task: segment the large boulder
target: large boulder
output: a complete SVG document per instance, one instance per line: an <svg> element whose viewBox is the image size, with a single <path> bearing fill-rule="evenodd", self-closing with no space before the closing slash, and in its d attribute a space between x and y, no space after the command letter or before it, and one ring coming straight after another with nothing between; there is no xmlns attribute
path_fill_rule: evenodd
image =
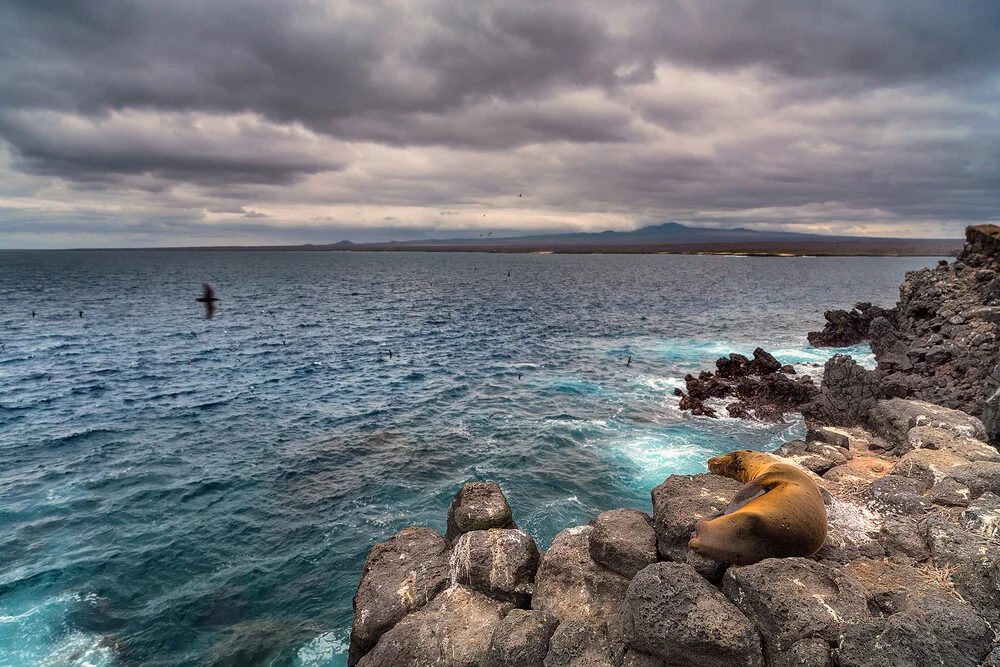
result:
<svg viewBox="0 0 1000 667"><path fill-rule="evenodd" d="M968 488L970 492L969 500L974 500L984 493L989 492L1000 495L1000 463L986 462L972 462L957 467L949 471L949 477Z"/></svg>
<svg viewBox="0 0 1000 667"><path fill-rule="evenodd" d="M502 620L493 633L488 650L479 667L543 667L544 661L549 649L549 642L559 623L558 619L546 612L514 609Z"/></svg>
<svg viewBox="0 0 1000 667"><path fill-rule="evenodd" d="M595 562L590 555L590 537L594 530L592 526L580 526L566 529L557 534L543 558L535 579L535 591L531 599L532 609L548 612L561 621L578 620L590 622L599 622L617 614L623 602L629 579Z"/></svg>
<svg viewBox="0 0 1000 667"><path fill-rule="evenodd" d="M914 449L904 455L892 468L888 474L916 479L920 481L925 489L933 487L948 476L952 471L966 464L966 460L944 450L920 449Z"/></svg>
<svg viewBox="0 0 1000 667"><path fill-rule="evenodd" d="M434 529L410 527L403 530L384 543L376 544L369 552L353 602L354 614L350 642L348 664L352 666L378 642L379 638L409 613L421 608L448 586L450 579L449 561L451 553L448 542Z"/></svg>
<svg viewBox="0 0 1000 667"><path fill-rule="evenodd" d="M606 623L592 623L578 620L561 622L549 642L549 650L544 662L544 667L616 667L612 647L612 643L608 636L608 628Z"/></svg>
<svg viewBox="0 0 1000 667"><path fill-rule="evenodd" d="M925 499L923 494L927 488L921 480L894 475L886 475L870 484L865 495L868 507L881 514L918 515L930 510L930 502Z"/></svg>
<svg viewBox="0 0 1000 667"><path fill-rule="evenodd" d="M864 589L859 583L833 567L803 558L772 559L747 566L730 568L723 579L723 592L757 627L763 639L763 648L769 664L782 660L798 645L800 652L813 644L799 644L805 640L821 640L826 649L823 659L812 664L826 664L829 658L829 647L836 644L846 624L867 616L867 603Z"/></svg>
<svg viewBox="0 0 1000 667"><path fill-rule="evenodd" d="M896 398L878 401L869 414L869 429L895 446L899 455L911 448L908 438L910 430L918 426L929 426L948 431L956 435L984 441L986 433L980 420L959 410L950 409L922 401Z"/></svg>
<svg viewBox="0 0 1000 667"><path fill-rule="evenodd" d="M695 525L699 520L721 514L728 505L737 491L742 485L737 481L718 475L704 473L696 475L671 475L661 484L652 490L653 518L659 554L666 560L691 564L701 575L714 579L720 578L725 566L695 553L687 545Z"/></svg>
<svg viewBox="0 0 1000 667"><path fill-rule="evenodd" d="M511 602L519 606L526 606L533 591L535 575L540 561L540 553L532 537L526 531L511 529L491 529L472 531L462 534L455 543L452 563L454 580L497 599Z"/></svg>
<svg viewBox="0 0 1000 667"><path fill-rule="evenodd" d="M826 361L819 394L807 405L802 407L802 413L809 421L832 426L848 427L864 424L870 411L883 395L876 374L861 367L850 356L838 354Z"/></svg>
<svg viewBox="0 0 1000 667"><path fill-rule="evenodd" d="M377 645L356 663L361 667L478 667L487 654L492 635L504 617L513 608L510 603L501 602L465 587L455 587L442 593L422 609L407 616L381 637Z"/></svg>
<svg viewBox="0 0 1000 667"><path fill-rule="evenodd" d="M948 429L931 426L915 426L908 431L907 438L908 445L914 449L925 449L949 453L969 461L985 461L1000 462L1000 452L993 446L977 439L957 434Z"/></svg>
<svg viewBox="0 0 1000 667"><path fill-rule="evenodd" d="M807 337L808 342L815 347L846 347L858 344L866 340L871 321L871 314L854 309L850 311L840 310L830 310L823 313L826 321L823 331L817 332L808 332ZM870 308L872 304L857 304L865 305Z"/></svg>
<svg viewBox="0 0 1000 667"><path fill-rule="evenodd" d="M629 509L620 509L605 512L596 517L590 524L594 529L590 535L589 546L591 558L596 562L630 579L640 570L658 560L656 537L651 517L645 513Z"/></svg>
<svg viewBox="0 0 1000 667"><path fill-rule="evenodd" d="M492 528L507 529L517 528L513 520L511 509L499 485L495 483L471 482L464 485L454 497L447 514L447 529L445 537L450 541L457 539L461 534L475 530L487 530Z"/></svg>
<svg viewBox="0 0 1000 667"><path fill-rule="evenodd" d="M976 667L986 657L992 644L993 632L969 603L956 596L917 568L881 562L859 561L843 568L844 574L858 581L864 587L870 616L845 626L838 657L841 667L886 667L900 665L944 665L960 667Z"/></svg>
<svg viewBox="0 0 1000 667"><path fill-rule="evenodd" d="M760 637L755 627L738 608L687 564L661 562L649 566L637 574L630 583L623 615L626 643L632 649L663 659L665 663L679 667L718 665L756 667L764 664Z"/></svg>

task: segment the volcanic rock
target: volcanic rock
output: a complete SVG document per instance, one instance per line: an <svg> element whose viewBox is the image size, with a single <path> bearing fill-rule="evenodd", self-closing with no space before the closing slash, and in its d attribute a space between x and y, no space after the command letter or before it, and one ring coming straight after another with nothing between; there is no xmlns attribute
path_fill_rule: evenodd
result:
<svg viewBox="0 0 1000 667"><path fill-rule="evenodd" d="M596 562L628 578L632 578L640 570L658 560L657 542L652 519L648 514L630 509L622 509L605 512L594 519L590 524L594 529L590 535L589 548L591 558Z"/></svg>
<svg viewBox="0 0 1000 667"><path fill-rule="evenodd" d="M505 529L474 530L463 534L455 542L452 564L454 581L500 600L507 601L519 606L526 606L534 589L534 581L540 558L540 553L532 537L523 530Z"/></svg>
<svg viewBox="0 0 1000 667"><path fill-rule="evenodd" d="M662 659L668 664L680 667L714 665L726 665L756 667L763 664L760 636L751 622L724 596L687 564L661 562L649 566L635 576L628 588L624 613L626 642L630 648Z"/></svg>
<svg viewBox="0 0 1000 667"><path fill-rule="evenodd" d="M749 566L729 568L723 580L723 592L753 623L760 632L768 664L772 664L803 640L820 639L825 645L824 659L813 664L826 664L830 646L837 643L845 625L868 615L865 590L856 580L842 574L837 568L803 558L772 558Z"/></svg>
<svg viewBox="0 0 1000 667"><path fill-rule="evenodd" d="M493 633L488 650L479 667L542 667L549 648L549 642L559 623L558 619L546 612L514 609L502 620Z"/></svg>
<svg viewBox="0 0 1000 667"><path fill-rule="evenodd" d="M624 599L629 579L594 562L590 556L590 536L595 529L590 526L580 526L566 529L557 534L543 558L535 579L535 591L531 601L532 609L548 612L561 621L577 620L599 622L610 617L618 612Z"/></svg>
<svg viewBox="0 0 1000 667"><path fill-rule="evenodd" d="M418 610L445 589L450 581L449 560L451 552L447 541L435 530L427 528L406 528L384 543L376 544L370 551L362 571L361 580L353 600L354 618L351 635L348 664L352 666L378 642L379 638L409 613Z"/></svg>
<svg viewBox="0 0 1000 667"><path fill-rule="evenodd" d="M448 511L446 539L453 541L463 533L475 530L487 530L492 528L507 529L516 529L510 507L499 485L494 483L471 482L464 485L454 497Z"/></svg>
<svg viewBox="0 0 1000 667"><path fill-rule="evenodd" d="M510 603L501 602L465 587L456 587L442 593L422 609L405 617L381 637L376 646L357 662L358 667L478 667L487 654L492 634L512 607Z"/></svg>

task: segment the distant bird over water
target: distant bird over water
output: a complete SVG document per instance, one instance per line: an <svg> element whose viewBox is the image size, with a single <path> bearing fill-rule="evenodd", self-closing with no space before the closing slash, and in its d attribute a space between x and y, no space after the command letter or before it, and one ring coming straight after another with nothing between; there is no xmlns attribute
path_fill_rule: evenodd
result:
<svg viewBox="0 0 1000 667"><path fill-rule="evenodd" d="M36 316L36 312L33 310L31 314L34 319Z"/></svg>
<svg viewBox="0 0 1000 667"><path fill-rule="evenodd" d="M626 366L629 367L631 363L631 355L627 358Z"/></svg>
<svg viewBox="0 0 1000 667"><path fill-rule="evenodd" d="M389 360L391 360L393 355L391 350L388 350L388 356Z"/></svg>
<svg viewBox="0 0 1000 667"><path fill-rule="evenodd" d="M215 312L215 307L214 303L219 300L214 295L214 291L209 284L203 284L203 296L195 300L205 304L206 314L206 319L211 319Z"/></svg>
<svg viewBox="0 0 1000 667"><path fill-rule="evenodd" d="M82 318L83 318L84 314L83 310L79 311L79 317Z"/></svg>

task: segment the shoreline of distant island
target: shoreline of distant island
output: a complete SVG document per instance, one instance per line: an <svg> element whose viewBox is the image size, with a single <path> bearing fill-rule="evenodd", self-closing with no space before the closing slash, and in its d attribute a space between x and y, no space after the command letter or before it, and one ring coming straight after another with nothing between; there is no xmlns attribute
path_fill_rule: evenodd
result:
<svg viewBox="0 0 1000 667"><path fill-rule="evenodd" d="M669 254L771 256L956 256L963 247L964 239L937 239L840 236L781 231L762 231L743 228L726 229L694 227L668 222L627 231L582 232L499 236L488 230L480 230L478 238L454 238L360 243L344 240L329 244L192 246L125 248L119 250L247 251L436 252L524 253L545 254Z"/></svg>
<svg viewBox="0 0 1000 667"><path fill-rule="evenodd" d="M505 243L501 239L493 243L442 243L412 242L236 246L196 246L121 248L79 248L61 250L122 251L285 251L312 252L452 252L535 254L648 254L771 257L869 256L876 257L909 256L939 257L956 256L962 246L962 240L942 239L892 239L778 242L739 243L685 243L611 244Z"/></svg>

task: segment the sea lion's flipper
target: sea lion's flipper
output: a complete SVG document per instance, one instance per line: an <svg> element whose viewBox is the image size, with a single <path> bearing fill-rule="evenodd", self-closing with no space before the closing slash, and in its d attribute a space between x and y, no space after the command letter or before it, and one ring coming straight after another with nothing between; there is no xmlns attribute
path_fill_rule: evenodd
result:
<svg viewBox="0 0 1000 667"><path fill-rule="evenodd" d="M759 479L755 479L743 485L738 491L722 514L727 515L738 510L752 501L768 492L771 488L763 486L759 483Z"/></svg>

